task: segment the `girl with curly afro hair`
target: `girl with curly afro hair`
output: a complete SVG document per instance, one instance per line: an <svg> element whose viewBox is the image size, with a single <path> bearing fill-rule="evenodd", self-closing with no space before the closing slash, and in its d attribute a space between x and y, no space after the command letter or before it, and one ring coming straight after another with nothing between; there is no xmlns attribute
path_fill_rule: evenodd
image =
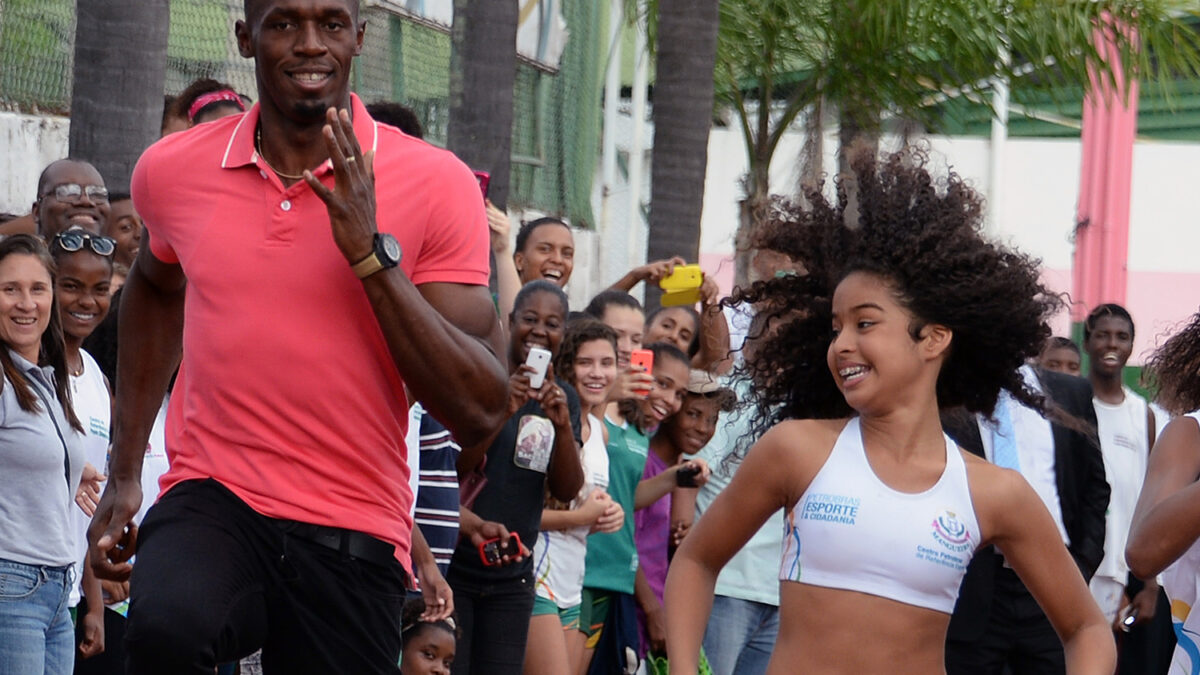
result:
<svg viewBox="0 0 1200 675"><path fill-rule="evenodd" d="M694 673L719 570L767 519L783 508L788 519L780 576L780 628L768 672L943 673L946 632L966 565L979 547L996 544L1036 598L1065 644L1068 672L1111 673L1116 664L1113 638L1045 506L1021 475L961 451L943 432L939 412L953 407L990 416L1002 391L1024 405L1045 412L1045 399L1026 385L1017 369L1037 354L1049 333L1045 321L1060 303L1039 281L1037 261L981 237L981 199L954 173L940 180L929 174L923 154L910 151L880 159L867 152L852 153L852 175L838 179L836 204L825 199L819 188L807 190L805 204L779 203L751 245L779 253L794 262L793 269L735 292L730 302L752 307L762 328L751 336L745 371L753 386L755 442L734 478L692 530L674 557L666 590L669 659L672 673Z"/></svg>
<svg viewBox="0 0 1200 675"><path fill-rule="evenodd" d="M1200 611L1190 611L1200 597L1200 481L1200 366L1200 313L1196 313L1184 329L1169 339L1156 351L1147 364L1147 369L1159 388L1158 402L1175 417L1164 428L1151 453L1146 475L1134 514L1125 554L1132 573L1140 578L1149 578L1161 573L1164 589L1169 599L1178 643L1174 653L1170 672L1195 672L1200 666L1197 636L1200 632Z"/></svg>

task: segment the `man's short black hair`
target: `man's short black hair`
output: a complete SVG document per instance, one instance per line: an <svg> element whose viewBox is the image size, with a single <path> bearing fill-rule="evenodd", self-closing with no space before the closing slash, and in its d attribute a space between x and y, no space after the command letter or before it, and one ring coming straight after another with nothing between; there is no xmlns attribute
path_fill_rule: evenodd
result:
<svg viewBox="0 0 1200 675"><path fill-rule="evenodd" d="M261 12L261 6L270 0L244 0L244 13L245 19L249 22ZM351 6L351 14L356 20L359 15L359 0L346 0Z"/></svg>

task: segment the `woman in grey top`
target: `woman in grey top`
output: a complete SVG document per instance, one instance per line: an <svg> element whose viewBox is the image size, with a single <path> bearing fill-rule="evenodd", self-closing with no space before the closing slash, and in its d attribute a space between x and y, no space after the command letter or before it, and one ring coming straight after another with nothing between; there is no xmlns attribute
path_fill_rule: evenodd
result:
<svg viewBox="0 0 1200 675"><path fill-rule="evenodd" d="M73 628L67 607L75 557L71 511L83 467L82 428L72 407L59 311L54 294L54 264L43 242L29 235L14 235L0 240L0 366L4 374L0 386L0 673L47 674L71 673L73 666Z"/></svg>

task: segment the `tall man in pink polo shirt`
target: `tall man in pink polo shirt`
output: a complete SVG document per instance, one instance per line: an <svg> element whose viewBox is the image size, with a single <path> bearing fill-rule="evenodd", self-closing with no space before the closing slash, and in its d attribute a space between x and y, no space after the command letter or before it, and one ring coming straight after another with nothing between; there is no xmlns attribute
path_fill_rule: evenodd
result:
<svg viewBox="0 0 1200 675"><path fill-rule="evenodd" d="M507 394L498 321L486 288L488 237L484 211L472 173L451 154L374 122L347 86L352 60L361 50L364 28L356 0L248 0L236 30L241 55L255 58L260 103L249 111L169 136L145 151L132 177L132 194L149 236L126 282L122 307L115 439L108 486L90 531L92 564L102 577L133 577L127 638L129 673L211 673L215 665L261 649L268 673L397 672L402 601L411 536L409 470L404 443L407 409L404 385L464 443L476 443L503 423ZM168 413L167 446L171 467L139 531L129 524L143 498L138 479L151 423L181 352L183 357Z"/></svg>

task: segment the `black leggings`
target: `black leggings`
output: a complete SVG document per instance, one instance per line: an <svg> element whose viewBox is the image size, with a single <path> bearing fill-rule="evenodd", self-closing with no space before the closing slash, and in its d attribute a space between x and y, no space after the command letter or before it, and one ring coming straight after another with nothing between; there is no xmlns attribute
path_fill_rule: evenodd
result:
<svg viewBox="0 0 1200 675"><path fill-rule="evenodd" d="M140 530L137 555L131 582L131 603L126 629L127 673L212 673L217 664L237 660L261 648L264 673L398 673L401 611L405 597L406 573L396 560L390 566L367 562L285 533L276 522L257 513L215 480L202 480L177 484L148 512Z"/></svg>

